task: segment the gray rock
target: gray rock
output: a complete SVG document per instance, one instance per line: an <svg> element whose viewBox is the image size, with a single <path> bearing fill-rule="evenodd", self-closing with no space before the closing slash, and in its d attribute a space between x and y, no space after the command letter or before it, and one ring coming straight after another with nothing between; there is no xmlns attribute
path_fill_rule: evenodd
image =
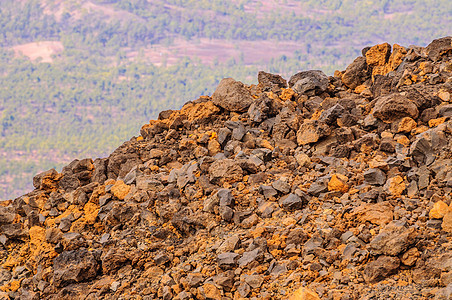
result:
<svg viewBox="0 0 452 300"><path fill-rule="evenodd" d="M321 248L323 243L323 239L319 236L315 235L309 239L303 246L303 255L307 255L313 253L316 249Z"/></svg>
<svg viewBox="0 0 452 300"><path fill-rule="evenodd" d="M260 261L263 257L263 253L261 249L259 248L257 248L251 251L245 252L244 252L242 256L238 261L240 267L243 268L245 267L249 264L254 261Z"/></svg>
<svg viewBox="0 0 452 300"><path fill-rule="evenodd" d="M420 136L411 144L409 153L418 164L421 165L426 164L424 165L429 165L434 162L435 158L434 152L431 143L425 138L421 136Z"/></svg>
<svg viewBox="0 0 452 300"><path fill-rule="evenodd" d="M272 187L271 186L261 185L259 188L259 193L260 193L267 199L274 197L278 194L276 190Z"/></svg>
<svg viewBox="0 0 452 300"><path fill-rule="evenodd" d="M215 161L209 168L210 180L215 183L216 182L220 183L225 181L230 182L235 182L240 181L243 177L243 171L241 167L240 167L238 163L230 159L222 159L224 160Z"/></svg>
<svg viewBox="0 0 452 300"><path fill-rule="evenodd" d="M345 110L343 106L339 104L335 104L335 105L321 113L319 120L331 126L332 125L337 125L336 120L342 116L345 112Z"/></svg>
<svg viewBox="0 0 452 300"><path fill-rule="evenodd" d="M154 261L156 265L163 265L169 262L170 260L170 258L164 253L159 253L161 254L157 254L154 258Z"/></svg>
<svg viewBox="0 0 452 300"><path fill-rule="evenodd" d="M228 141L228 139L231 135L232 131L230 129L226 128L221 128L218 132L218 134L217 139L220 144L223 145Z"/></svg>
<svg viewBox="0 0 452 300"><path fill-rule="evenodd" d="M238 127L233 129L232 132L232 138L236 140L241 141L244 136L246 132L246 130L245 128L241 123Z"/></svg>
<svg viewBox="0 0 452 300"><path fill-rule="evenodd" d="M219 200L219 205L222 206L228 206L233 207L234 205L234 198L232 195L231 190L227 189L219 189L216 195L218 195L217 196Z"/></svg>
<svg viewBox="0 0 452 300"><path fill-rule="evenodd" d="M194 288L198 287L204 280L203 275L204 274L198 273L191 273L187 275L186 279L189 286L189 287Z"/></svg>
<svg viewBox="0 0 452 300"><path fill-rule="evenodd" d="M316 70L312 70L310 71L306 71L300 72L292 76L289 81L289 87L293 88L297 93L302 94L306 94L311 95L320 94L325 91L328 87L329 82L328 78L322 71Z"/></svg>
<svg viewBox="0 0 452 300"><path fill-rule="evenodd" d="M450 37L446 37L438 39L433 40L425 49L425 51L429 59L433 61L438 61L441 57L443 55L447 53L451 53L452 51L452 37L448 36Z"/></svg>
<svg viewBox="0 0 452 300"><path fill-rule="evenodd" d="M239 256L240 255L232 252L225 252L227 253L222 253L217 256L217 263L220 268L225 269L230 269L234 267L237 263L237 261Z"/></svg>
<svg viewBox="0 0 452 300"><path fill-rule="evenodd" d="M245 281L252 289L256 289L260 287L263 283L264 279L263 275L249 275L245 274L244 277Z"/></svg>
<svg viewBox="0 0 452 300"><path fill-rule="evenodd" d="M289 193L291 188L290 184L289 184L284 180L278 179L272 183L272 187L279 191L280 192L284 194L285 194Z"/></svg>
<svg viewBox="0 0 452 300"><path fill-rule="evenodd" d="M225 109L229 111L234 111L241 112L246 111L253 101L250 92L246 88L244 84L231 78L222 79L214 93L212 95L212 99L214 104Z"/></svg>
<svg viewBox="0 0 452 300"><path fill-rule="evenodd" d="M281 206L283 208L290 211L302 209L303 203L302 198L295 194L289 194L289 195L282 197L279 201L279 203Z"/></svg>
<svg viewBox="0 0 452 300"><path fill-rule="evenodd" d="M381 170L377 168L373 168L368 170L363 173L364 177L366 183L372 185L384 185L386 181L386 174Z"/></svg>
<svg viewBox="0 0 452 300"><path fill-rule="evenodd" d="M452 115L452 104L446 104L448 105L443 105L439 107L439 111L438 112L439 116L444 117L451 117Z"/></svg>
<svg viewBox="0 0 452 300"><path fill-rule="evenodd" d="M234 213L233 209L228 206L220 206L219 209L219 213L222 219L226 221L226 222L230 222L233 218L234 217Z"/></svg>
<svg viewBox="0 0 452 300"><path fill-rule="evenodd" d="M9 224L13 222L15 218L16 214L15 213L14 208L10 207L6 207L0 206L0 224Z"/></svg>
<svg viewBox="0 0 452 300"><path fill-rule="evenodd" d="M248 296L251 291L251 289L249 285L245 282L242 282L237 289L238 292L242 298L244 298Z"/></svg>
<svg viewBox="0 0 452 300"><path fill-rule="evenodd" d="M203 207L203 211L213 213L215 212L215 208L219 206L219 198L214 195L215 196L208 197L208 198L204 200Z"/></svg>
<svg viewBox="0 0 452 300"><path fill-rule="evenodd" d="M286 88L287 86L287 81L279 75L268 73L263 71L259 71L258 76L258 82L261 87L262 85L262 89L265 91L274 89L275 87L280 88Z"/></svg>

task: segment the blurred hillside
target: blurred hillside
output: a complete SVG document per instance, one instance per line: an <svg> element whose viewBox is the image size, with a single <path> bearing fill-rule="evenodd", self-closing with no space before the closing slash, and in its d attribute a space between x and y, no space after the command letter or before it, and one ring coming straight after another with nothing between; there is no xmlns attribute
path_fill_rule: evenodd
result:
<svg viewBox="0 0 452 300"><path fill-rule="evenodd" d="M360 1L320 0L315 1L189 0L150 1L142 0L121 1L45 0L3 0L0 9L0 199L13 198L31 189L32 174L54 167L58 168L76 158L104 156L133 134L138 134L140 126L156 116L157 112L165 109L178 108L185 102L206 94L211 94L221 78L230 77L252 84L258 70L281 74L286 78L298 71L308 69L321 69L331 75L335 69L344 69L360 52L363 47L383 42L425 46L432 38L449 35L452 27L452 3L446 0L430 1Z"/></svg>

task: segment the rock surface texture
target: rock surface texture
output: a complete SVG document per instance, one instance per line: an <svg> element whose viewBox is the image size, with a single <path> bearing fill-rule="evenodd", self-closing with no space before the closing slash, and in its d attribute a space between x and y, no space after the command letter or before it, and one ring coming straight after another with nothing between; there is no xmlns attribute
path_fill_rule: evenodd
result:
<svg viewBox="0 0 452 300"><path fill-rule="evenodd" d="M166 111L141 129L141 135L124 143L107 158L76 160L58 172L52 169L33 178L35 190L18 198L0 202L0 299L331 299L452 299L452 103L452 38L437 39L425 48L383 44L368 48L344 71L329 77L319 71L305 71L295 74L288 82L277 75L259 72L258 85L248 86L232 79L224 79L212 97L205 96L186 104L178 111Z"/></svg>

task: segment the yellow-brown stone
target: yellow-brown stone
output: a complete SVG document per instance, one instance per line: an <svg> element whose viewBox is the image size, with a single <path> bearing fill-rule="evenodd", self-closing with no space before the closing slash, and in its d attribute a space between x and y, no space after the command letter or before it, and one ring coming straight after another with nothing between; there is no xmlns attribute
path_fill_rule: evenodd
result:
<svg viewBox="0 0 452 300"><path fill-rule="evenodd" d="M280 99L284 101L291 100L296 94L294 90L290 88L286 88L288 89L282 89L282 93L281 94Z"/></svg>
<svg viewBox="0 0 452 300"><path fill-rule="evenodd" d="M435 203L429 213L429 217L432 219L441 219L448 213L452 211L452 209L444 202L440 200Z"/></svg>
<svg viewBox="0 0 452 300"><path fill-rule="evenodd" d="M389 181L388 190L392 196L400 196L406 188L406 185L403 179L400 175L398 175L393 177L388 180Z"/></svg>
<svg viewBox="0 0 452 300"><path fill-rule="evenodd" d="M214 105L212 101L205 101L207 102L195 103L189 103L185 105L184 106L180 111L180 113L187 116L187 120L191 122L195 120L209 118L216 114L220 112L220 108Z"/></svg>
<svg viewBox="0 0 452 300"><path fill-rule="evenodd" d="M391 47L388 43L384 43L382 44L376 45L370 48L366 53L366 61L368 65L373 67L378 66L384 66L390 56L391 52Z"/></svg>
<svg viewBox="0 0 452 300"><path fill-rule="evenodd" d="M85 214L84 219L88 224L94 224L98 215L99 209L99 205L97 204L88 202L88 203L85 204L84 209Z"/></svg>
<svg viewBox="0 0 452 300"><path fill-rule="evenodd" d="M428 120L430 121L428 123L429 127L435 127L445 122L446 121L446 117L442 117L440 118Z"/></svg>
<svg viewBox="0 0 452 300"><path fill-rule="evenodd" d="M210 283L206 283L203 285L204 293L205 297L208 299L221 299L221 294L218 288L216 288L216 286Z"/></svg>
<svg viewBox="0 0 452 300"><path fill-rule="evenodd" d="M121 180L116 181L116 182L111 189L111 191L115 197L116 197L120 200L124 200L125 196L129 193L131 188L130 186L125 184L122 180Z"/></svg>
<svg viewBox="0 0 452 300"><path fill-rule="evenodd" d="M344 193L345 193L348 191L349 187L346 183L347 183L348 179L345 175L339 174L333 174L328 184L328 190L331 191L338 191Z"/></svg>
<svg viewBox="0 0 452 300"><path fill-rule="evenodd" d="M443 217L442 228L445 232L452 233L452 211L450 211Z"/></svg>
<svg viewBox="0 0 452 300"><path fill-rule="evenodd" d="M401 119L398 125L398 129L397 132L399 133L403 132L404 133L408 133L415 128L416 128L417 124L416 121L409 117L403 117L405 118Z"/></svg>
<svg viewBox="0 0 452 300"><path fill-rule="evenodd" d="M321 299L318 295L318 294L308 288L302 287L298 289L289 297L289 299L287 300L321 300Z"/></svg>

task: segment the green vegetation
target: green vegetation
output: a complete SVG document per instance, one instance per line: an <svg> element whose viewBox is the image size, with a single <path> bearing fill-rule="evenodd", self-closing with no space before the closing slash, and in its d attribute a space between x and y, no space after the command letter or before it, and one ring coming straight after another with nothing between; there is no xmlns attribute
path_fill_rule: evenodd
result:
<svg viewBox="0 0 452 300"><path fill-rule="evenodd" d="M25 1L3 0L0 9L0 199L10 198L30 190L33 174L53 167L60 168L74 158L105 156L125 140L139 133L140 126L157 116L160 110L179 107L185 102L206 94L211 94L222 77L233 77L247 83L255 83L257 72L261 69L288 77L299 70L319 68L330 74L336 69L342 69L356 57L362 47L385 41L392 43L426 45L434 37L446 36L452 24L452 2L447 0L380 0L358 1L338 0L280 1L282 9L264 9L264 5L276 1L176 0L114 0L94 1L74 0L31 0ZM229 40L253 40L298 41L302 50L251 65L232 59L225 63L203 64L195 57L182 59L174 65L158 67L150 63L141 50L156 45L170 46L176 38L190 40L201 38ZM26 57L19 57L11 50L13 46L36 41L61 41L65 49L50 63L30 60ZM133 60L128 57L132 51L139 53Z"/></svg>

